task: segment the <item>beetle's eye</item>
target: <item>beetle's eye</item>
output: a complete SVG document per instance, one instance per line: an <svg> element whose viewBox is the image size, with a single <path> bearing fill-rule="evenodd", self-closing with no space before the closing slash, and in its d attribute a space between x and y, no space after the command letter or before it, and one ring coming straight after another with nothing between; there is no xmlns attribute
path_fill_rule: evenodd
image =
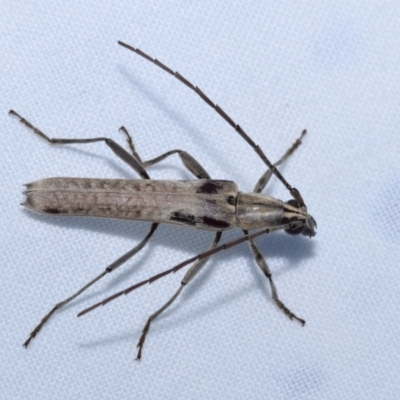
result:
<svg viewBox="0 0 400 400"><path fill-rule="evenodd" d="M305 226L299 226L301 227L290 228L285 230L285 232L287 232L289 234L293 235L297 235L303 233L304 227Z"/></svg>
<svg viewBox="0 0 400 400"><path fill-rule="evenodd" d="M282 217L281 223L284 224L288 224L290 228L284 230L286 232L290 234L295 235L302 233L305 227L302 223L299 227L298 223L295 222L300 222L300 220L295 216L291 218L290 219L285 217L283 219Z"/></svg>

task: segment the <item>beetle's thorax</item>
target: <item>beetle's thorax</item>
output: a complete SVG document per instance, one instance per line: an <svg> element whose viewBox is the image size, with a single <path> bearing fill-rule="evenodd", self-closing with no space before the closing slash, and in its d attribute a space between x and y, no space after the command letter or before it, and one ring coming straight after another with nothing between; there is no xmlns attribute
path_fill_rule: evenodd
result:
<svg viewBox="0 0 400 400"><path fill-rule="evenodd" d="M247 230L277 226L281 224L280 222L284 212L285 204L280 200L257 193L247 193L239 192L237 206L237 212L236 216L239 228Z"/></svg>

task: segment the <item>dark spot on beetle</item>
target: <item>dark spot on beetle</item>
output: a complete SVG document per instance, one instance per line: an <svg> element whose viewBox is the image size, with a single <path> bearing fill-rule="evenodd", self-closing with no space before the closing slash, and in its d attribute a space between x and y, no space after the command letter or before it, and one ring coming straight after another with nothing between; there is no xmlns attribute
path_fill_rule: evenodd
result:
<svg viewBox="0 0 400 400"><path fill-rule="evenodd" d="M87 210L84 210L86 209L79 207L75 207L77 208L73 208L73 213L79 213Z"/></svg>
<svg viewBox="0 0 400 400"><path fill-rule="evenodd" d="M229 228L230 224L224 221L218 220L205 216L201 218L201 219L205 225L219 229L224 229Z"/></svg>
<svg viewBox="0 0 400 400"><path fill-rule="evenodd" d="M221 185L216 183L215 181L207 181L197 188L196 193L211 194L217 194L219 189L221 189Z"/></svg>
<svg viewBox="0 0 400 400"><path fill-rule="evenodd" d="M297 222L301 220L296 216L294 216L290 218L285 217L281 218L281 224L288 224L292 222Z"/></svg>
<svg viewBox="0 0 400 400"><path fill-rule="evenodd" d="M229 204L235 206L237 201L237 197L233 196L227 196L227 199L226 199L228 203Z"/></svg>
<svg viewBox="0 0 400 400"><path fill-rule="evenodd" d="M62 212L59 209L55 208L46 208L45 207L44 212L51 214L59 214Z"/></svg>
<svg viewBox="0 0 400 400"><path fill-rule="evenodd" d="M196 223L194 215L191 215L180 212L175 212L171 214L170 219L172 221L174 221L182 223L186 225L194 226L197 224Z"/></svg>
<svg viewBox="0 0 400 400"><path fill-rule="evenodd" d="M285 203L293 207L298 208L299 208L299 206L296 200L292 199L289 200ZM286 211L290 211L291 210L285 209Z"/></svg>

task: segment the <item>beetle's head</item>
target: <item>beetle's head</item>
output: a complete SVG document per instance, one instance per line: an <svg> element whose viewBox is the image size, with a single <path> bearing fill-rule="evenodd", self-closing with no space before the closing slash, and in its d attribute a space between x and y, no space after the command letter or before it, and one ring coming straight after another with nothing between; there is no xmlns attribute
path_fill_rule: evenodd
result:
<svg viewBox="0 0 400 400"><path fill-rule="evenodd" d="M292 199L284 203L285 205L284 213L281 222L283 224L287 224L289 228L284 230L289 234L295 235L300 234L310 237L310 238L316 235L315 228L317 228L317 224L314 218L308 213L305 205L299 206L296 200Z"/></svg>

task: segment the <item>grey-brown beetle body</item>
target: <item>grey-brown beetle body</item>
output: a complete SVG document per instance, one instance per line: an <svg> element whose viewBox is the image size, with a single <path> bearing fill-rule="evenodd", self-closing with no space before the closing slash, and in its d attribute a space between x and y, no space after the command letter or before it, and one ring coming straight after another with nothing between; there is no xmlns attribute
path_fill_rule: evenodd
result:
<svg viewBox="0 0 400 400"><path fill-rule="evenodd" d="M141 179L100 179L59 177L43 179L26 185L26 199L23 205L32 211L60 216L84 216L127 219L153 222L147 236L136 246L110 265L100 274L71 296L55 305L30 334L24 345L26 348L53 314L107 274L115 270L143 248L155 231L159 223L171 224L186 227L215 231L215 237L208 250L165 271L112 296L82 311L77 315L82 315L104 304L145 284L150 283L189 264L194 263L185 275L178 290L162 307L149 317L139 340L137 359L140 359L145 339L152 321L173 303L183 289L196 275L213 254L247 241L256 262L270 282L272 297L277 306L291 319L297 319L303 326L305 321L294 314L279 300L270 270L254 239L264 233L283 230L290 234L301 234L311 237L315 235L316 222L308 212L300 192L288 184L276 167L284 162L300 144L305 130L279 161L272 165L261 149L218 105L214 103L199 89L181 75L141 51L121 42L117 42L122 46L140 55L172 75L190 88L231 125L235 130L256 152L269 169L259 179L252 193L241 193L236 184L230 181L213 180L203 167L188 153L179 149L169 151L149 161L142 161L135 149L131 138L125 127L120 128L127 136L130 153L111 139L104 137L85 139L58 139L50 138L13 110L9 114L16 116L25 125L51 144L65 144L103 142L123 161L136 171ZM151 180L146 169L174 154L178 154L184 166L198 179L185 181L161 180ZM286 202L261 194L273 173L289 191L293 199ZM217 246L223 231L234 228L241 228L244 234L242 238ZM248 230L263 229L249 235Z"/></svg>

